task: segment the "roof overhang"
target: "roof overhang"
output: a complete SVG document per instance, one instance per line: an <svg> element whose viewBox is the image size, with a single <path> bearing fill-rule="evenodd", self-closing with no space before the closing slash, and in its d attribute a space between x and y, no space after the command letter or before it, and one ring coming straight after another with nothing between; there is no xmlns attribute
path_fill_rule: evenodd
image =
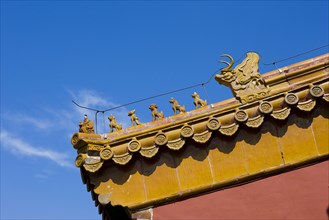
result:
<svg viewBox="0 0 329 220"><path fill-rule="evenodd" d="M131 211L135 211L231 186L244 182L261 178L277 173L283 172L299 166L323 160L328 158L328 135L329 69L329 54L320 56L261 75L266 85L266 95L248 100L249 92L239 98L233 98L180 114L175 115L106 134L80 133L74 134L71 141L78 154L75 165L81 168L83 180L91 191L96 204L127 207Z"/></svg>

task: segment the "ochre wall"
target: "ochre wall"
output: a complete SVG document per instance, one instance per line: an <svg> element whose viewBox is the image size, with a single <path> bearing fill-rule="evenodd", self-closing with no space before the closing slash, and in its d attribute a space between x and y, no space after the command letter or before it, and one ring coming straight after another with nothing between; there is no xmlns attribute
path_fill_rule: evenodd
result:
<svg viewBox="0 0 329 220"><path fill-rule="evenodd" d="M159 207L153 209L153 219L158 220L173 219L177 220L184 219L188 220L195 219L309 219L328 219L329 191L328 193L329 170L329 162L325 161L317 164L257 181L237 187L223 190L197 197L174 203Z"/></svg>

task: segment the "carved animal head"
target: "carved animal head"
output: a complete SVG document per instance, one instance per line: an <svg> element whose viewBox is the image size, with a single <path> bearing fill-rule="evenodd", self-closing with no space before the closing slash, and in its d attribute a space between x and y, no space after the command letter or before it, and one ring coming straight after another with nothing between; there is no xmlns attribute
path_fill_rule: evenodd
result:
<svg viewBox="0 0 329 220"><path fill-rule="evenodd" d="M130 116L134 115L136 110L134 109L135 110L131 110L128 114L128 116Z"/></svg>
<svg viewBox="0 0 329 220"><path fill-rule="evenodd" d="M108 117L109 121L111 121L115 120L115 118L112 114Z"/></svg>
<svg viewBox="0 0 329 220"><path fill-rule="evenodd" d="M232 65L233 67L234 62L233 58L229 55L228 54L224 54L220 56L223 57L228 57L230 59L231 63L227 62L228 61L220 60L219 62L227 64L228 65L224 68L222 68L221 72L227 72L232 70Z"/></svg>
<svg viewBox="0 0 329 220"><path fill-rule="evenodd" d="M193 98L200 98L200 97L195 91L192 95Z"/></svg>
<svg viewBox="0 0 329 220"><path fill-rule="evenodd" d="M175 98L171 98L169 101L171 104L172 102L172 104L176 102L176 99Z"/></svg>
<svg viewBox="0 0 329 220"><path fill-rule="evenodd" d="M156 104L151 104L149 107L150 110L152 111L158 108Z"/></svg>
<svg viewBox="0 0 329 220"><path fill-rule="evenodd" d="M218 82L227 86L229 86L231 82L235 80L236 78L236 74L234 69L232 69L233 64L234 66L234 61L232 57L231 56L227 54L223 54L222 57L227 57L230 59L230 63L226 61L222 60L219 61L219 62L227 64L227 66L221 69L221 73L220 74L216 74L215 78L217 82Z"/></svg>

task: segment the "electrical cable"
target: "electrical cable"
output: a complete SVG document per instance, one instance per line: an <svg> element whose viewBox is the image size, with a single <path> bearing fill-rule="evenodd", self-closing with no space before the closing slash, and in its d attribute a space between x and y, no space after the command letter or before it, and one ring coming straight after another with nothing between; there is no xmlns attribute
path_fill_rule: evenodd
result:
<svg viewBox="0 0 329 220"><path fill-rule="evenodd" d="M268 65L274 65L281 62L291 59L292 59L305 54L318 50L320 50L321 49L329 46L329 44L325 45L324 45L320 47L316 48L306 51L300 53L293 56L289 57L276 61L270 63L266 63L262 62L262 64L267 66Z"/></svg>
<svg viewBox="0 0 329 220"><path fill-rule="evenodd" d="M73 100L72 101L74 104L81 108L87 109L88 110L95 111L95 118L96 128L97 126L97 115L98 113L102 113L104 114L105 112L113 110L127 106L141 102L159 97L175 93L189 89L197 87L202 86L206 94L207 98L209 98L205 89L205 85L209 83L213 77L217 72L223 68L220 68L213 73L206 82L197 84L183 88L171 91L156 95L141 99L134 101L121 105L110 108L109 109L101 110L88 107L79 105L78 103ZM266 63L262 62L263 65L273 65L278 69L276 65L276 64L287 60L292 59L305 54L324 48L329 46L329 44L323 46L306 51L300 53L293 56L289 57L276 61L270 63ZM237 62L238 62L242 59L245 54L245 53L236 61ZM254 51L250 51L248 52L252 52ZM255 52L259 54L259 53L255 51Z"/></svg>

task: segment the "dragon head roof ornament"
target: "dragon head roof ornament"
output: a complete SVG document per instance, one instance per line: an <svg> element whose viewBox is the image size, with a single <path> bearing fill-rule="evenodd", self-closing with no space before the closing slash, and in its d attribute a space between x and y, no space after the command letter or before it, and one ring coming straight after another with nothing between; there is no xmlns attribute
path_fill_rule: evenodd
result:
<svg viewBox="0 0 329 220"><path fill-rule="evenodd" d="M227 67L223 68L219 74L216 74L215 78L217 82L226 86L230 87L235 97L239 99L242 103L246 103L261 99L268 96L270 90L266 85L264 80L258 70L259 56L256 52L248 52L246 58L238 65L233 69L234 61L230 55L226 54L220 55L223 57L227 57L230 59L230 63L226 61L221 60L218 61L227 64Z"/></svg>

